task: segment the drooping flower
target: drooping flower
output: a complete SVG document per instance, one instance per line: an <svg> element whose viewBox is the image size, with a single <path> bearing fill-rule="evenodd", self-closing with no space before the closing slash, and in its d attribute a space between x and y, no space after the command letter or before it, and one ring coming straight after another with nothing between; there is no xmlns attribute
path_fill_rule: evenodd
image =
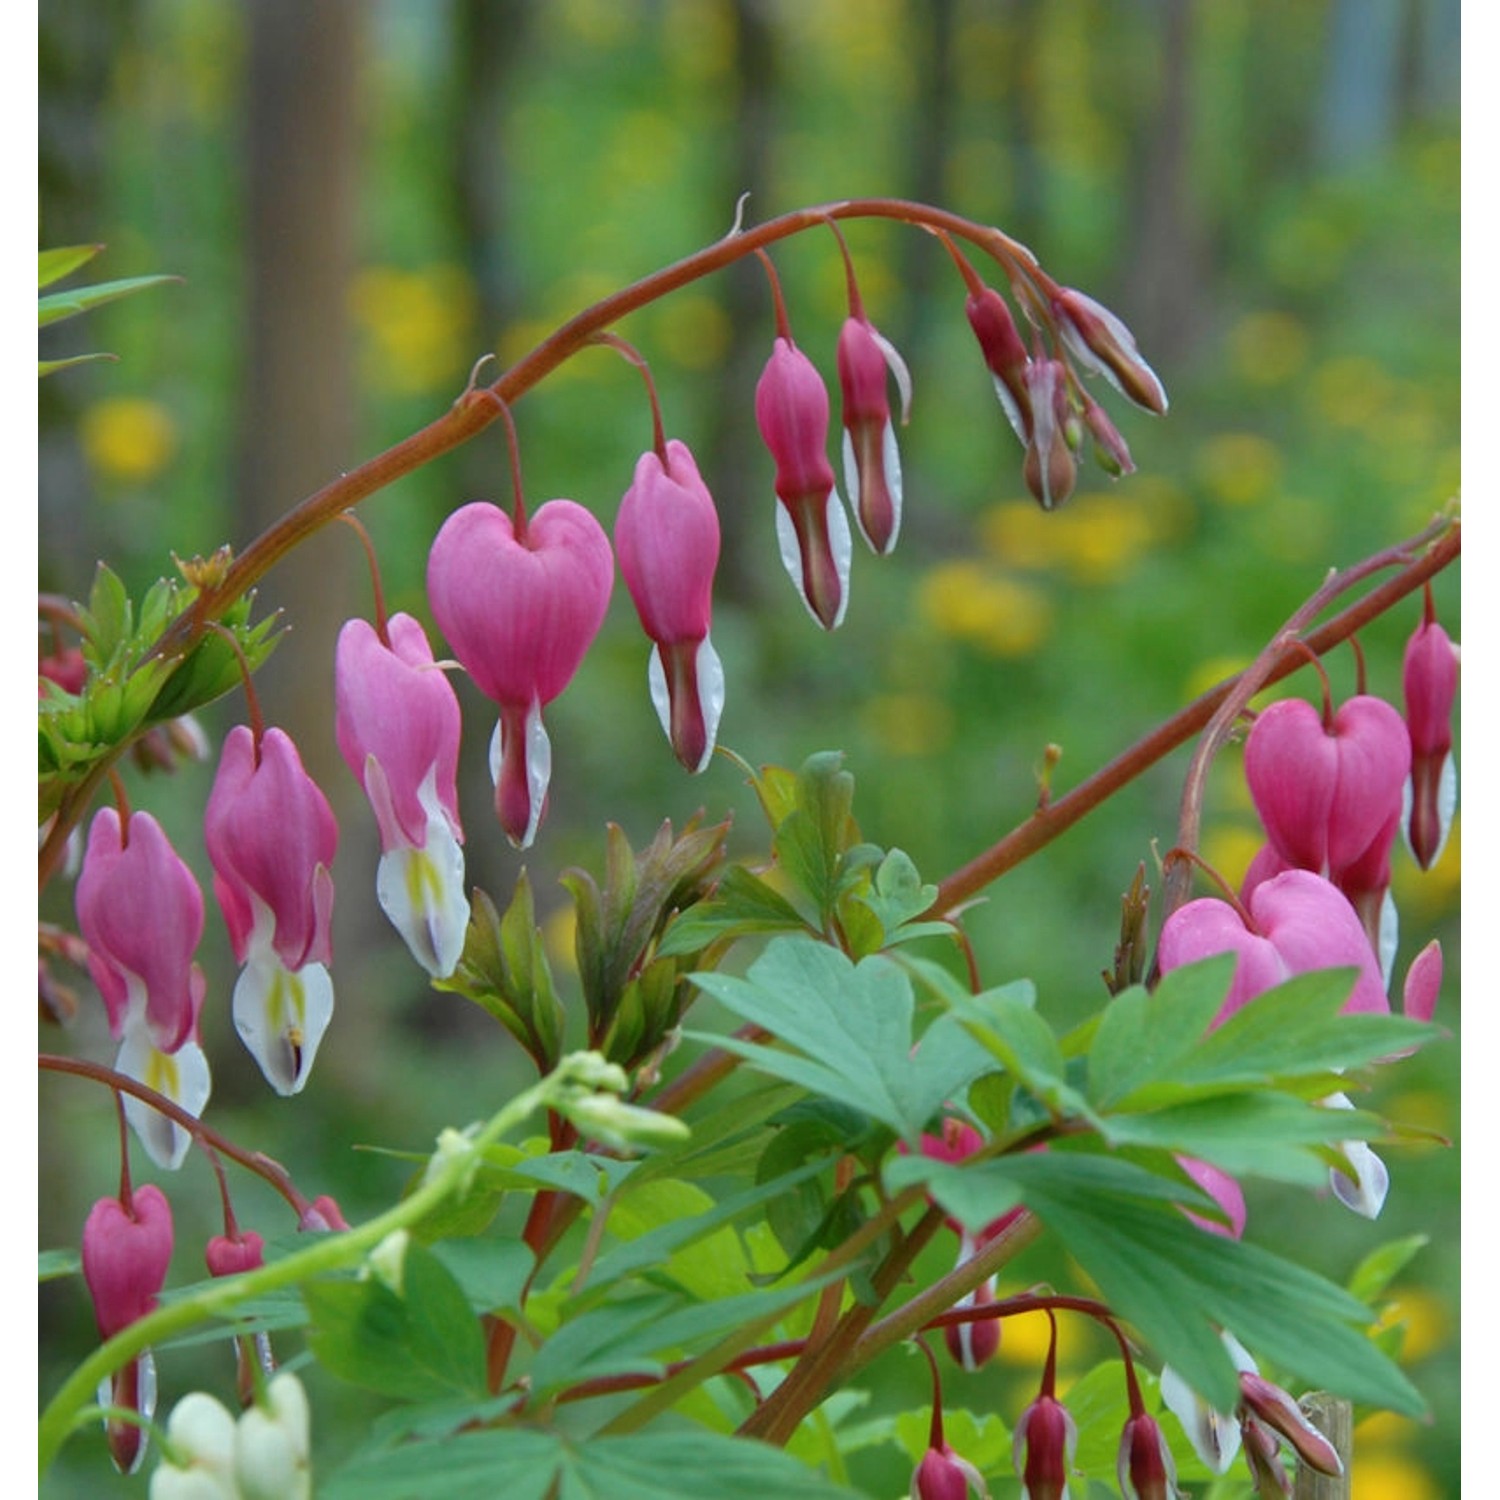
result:
<svg viewBox="0 0 1500 1500"><path fill-rule="evenodd" d="M235 1418L217 1399L199 1390L182 1397L174 1407L166 1427L172 1453L164 1458L151 1478L150 1500L241 1500L234 1476Z"/></svg>
<svg viewBox="0 0 1500 1500"><path fill-rule="evenodd" d="M971 1491L983 1500L989 1495L982 1476L973 1464L964 1459L945 1443L941 1448L929 1447L914 1472L909 1493L910 1500L968 1500Z"/></svg>
<svg viewBox="0 0 1500 1500"><path fill-rule="evenodd" d="M153 1184L132 1190L126 1189L128 1202L115 1196L96 1201L85 1223L82 1239L82 1265L101 1337L107 1340L152 1311L168 1273L173 1247L172 1215L166 1196ZM101 1382L99 1402L134 1410L149 1419L154 1410L156 1394L154 1361L148 1349ZM108 1420L105 1425L113 1462L124 1472L135 1472L145 1456L146 1440L144 1429L131 1423Z"/></svg>
<svg viewBox="0 0 1500 1500"><path fill-rule="evenodd" d="M1256 717L1245 745L1245 776L1270 843L1289 865L1323 875L1338 883L1340 874L1363 859L1400 810L1412 753L1406 727L1397 711L1378 697L1359 695L1346 701L1327 723L1312 705L1298 698L1274 701Z"/></svg>
<svg viewBox="0 0 1500 1500"><path fill-rule="evenodd" d="M1025 374L1026 384L1031 397L1032 424L1023 465L1023 477L1031 493L1044 510L1051 510L1061 505L1073 491L1076 475L1076 465L1067 438L1067 429L1071 416L1068 401L1064 366L1060 360L1036 359L1028 364Z"/></svg>
<svg viewBox="0 0 1500 1500"><path fill-rule="evenodd" d="M1065 287L1052 299L1052 310L1059 332L1070 351L1089 372L1100 372L1133 403L1160 416L1169 408L1162 382L1140 355L1133 335L1115 314L1085 294Z"/></svg>
<svg viewBox="0 0 1500 1500"><path fill-rule="evenodd" d="M851 313L842 326L837 348L837 363L842 396L843 452L846 487L860 533L873 552L886 555L894 548L900 529L903 499L901 466L887 392L887 370L895 378L901 399L902 422L909 420L911 400L911 377L898 351L861 315Z"/></svg>
<svg viewBox="0 0 1500 1500"><path fill-rule="evenodd" d="M1224 1474L1240 1450L1241 1432L1234 1415L1215 1411L1169 1366L1163 1366L1160 1377L1160 1392L1163 1405L1177 1417L1196 1454L1214 1474ZM1255 1360L1232 1334L1222 1330L1221 1340L1237 1372L1258 1372Z"/></svg>
<svg viewBox="0 0 1500 1500"><path fill-rule="evenodd" d="M353 618L341 629L335 656L335 729L340 752L370 801L380 832L382 853L377 872L377 894L381 907L419 963L435 978L451 976L461 956L471 908L464 890L464 863L456 784L461 722L458 700L446 673L436 665L423 626L409 615L399 612L388 620L388 646L366 620Z"/></svg>
<svg viewBox="0 0 1500 1500"><path fill-rule="evenodd" d="M1411 778L1407 793L1408 810L1403 820L1410 849L1422 870L1430 869L1440 856L1450 827L1457 796L1457 776L1452 753L1452 711L1457 689L1459 650L1436 621L1429 591L1423 621L1407 643L1403 664L1405 718L1411 745Z"/></svg>
<svg viewBox="0 0 1500 1500"><path fill-rule="evenodd" d="M1024 1500L1069 1500L1068 1476L1077 1442L1077 1429L1073 1418L1056 1398L1044 1390L1025 1411L1017 1425L1012 1442L1015 1470L1021 1481Z"/></svg>
<svg viewBox="0 0 1500 1500"><path fill-rule="evenodd" d="M214 870L214 887L241 973L233 995L233 1014L237 1030L274 1089L287 1096L303 1088L332 1014L333 992L326 965L331 962L332 862L337 846L337 825L327 799L306 772L293 742L281 729L267 729L258 744L248 727L238 726L227 736L205 814L205 841Z"/></svg>
<svg viewBox="0 0 1500 1500"><path fill-rule="evenodd" d="M196 881L154 818L146 812L133 812L123 830L117 810L104 806L93 818L75 896L80 931L88 947L88 966L106 1006L112 1036L121 1039L132 1016L147 1026L152 1044L163 1052L175 1052L194 1034L204 994L204 976L192 959L203 928L203 899Z"/></svg>
<svg viewBox="0 0 1500 1500"><path fill-rule="evenodd" d="M305 1391L294 1373L282 1370L269 1382L263 1399L241 1414L235 1433L234 1472L242 1500L310 1500L313 1491L310 1463L310 1413Z"/></svg>
<svg viewBox="0 0 1500 1500"><path fill-rule="evenodd" d="M212 1080L206 1055L195 1035L170 1053L154 1045L148 1027L137 1018L126 1023L124 1039L115 1060L116 1069L168 1098L195 1117L201 1116L211 1094ZM193 1140L189 1130L134 1095L123 1096L125 1117L153 1161L167 1171L181 1167Z"/></svg>
<svg viewBox="0 0 1500 1500"><path fill-rule="evenodd" d="M755 408L760 433L775 462L776 521L781 560L814 620L830 631L840 625L847 607L852 544L848 523L838 497L835 477L826 453L829 418L828 393L814 365L787 336L778 336L756 388Z"/></svg>
<svg viewBox="0 0 1500 1500"><path fill-rule="evenodd" d="M1296 1452L1301 1463L1325 1475L1340 1476L1344 1473L1343 1463L1334 1445L1304 1414L1288 1392L1268 1381L1253 1369L1238 1372L1242 1404L1254 1418L1287 1440Z"/></svg>
<svg viewBox="0 0 1500 1500"><path fill-rule="evenodd" d="M264 1239L255 1231L237 1231L234 1235L227 1234L211 1237L205 1249L205 1262L211 1277L223 1277L237 1275L259 1268L264 1262Z"/></svg>
<svg viewBox="0 0 1500 1500"><path fill-rule="evenodd" d="M1024 448L1030 446L1033 427L1032 394L1026 377L1030 361L1008 306L999 292L990 287L975 285L966 297L965 312L993 379L997 396L1008 420Z"/></svg>
<svg viewBox="0 0 1500 1500"><path fill-rule="evenodd" d="M518 536L508 514L486 501L467 504L448 518L433 543L427 566L427 587L434 616L458 659L501 711L490 755L498 820L513 844L522 849L531 844L544 811L551 771L551 748L540 711L566 688L602 623L613 586L613 561L608 540L592 514L574 502L557 498L539 507Z"/></svg>
<svg viewBox="0 0 1500 1500"><path fill-rule="evenodd" d="M724 700L723 667L710 639L712 584L721 545L717 510L687 446L674 438L666 442L664 457L650 450L638 460L633 482L622 499L613 534L621 569L645 634L654 642L647 674L653 703L678 760L692 773L703 770L712 754Z"/></svg>
<svg viewBox="0 0 1500 1500"><path fill-rule="evenodd" d="M1174 1500L1177 1494L1175 1461L1158 1422L1148 1412L1142 1411L1127 1420L1123 1430L1117 1460L1117 1477L1122 1495L1127 1500Z"/></svg>

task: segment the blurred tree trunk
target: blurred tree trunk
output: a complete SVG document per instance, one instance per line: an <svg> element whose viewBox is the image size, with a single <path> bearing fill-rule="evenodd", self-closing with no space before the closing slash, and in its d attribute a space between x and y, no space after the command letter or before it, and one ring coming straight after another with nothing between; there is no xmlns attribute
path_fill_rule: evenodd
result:
<svg viewBox="0 0 1500 1500"><path fill-rule="evenodd" d="M1153 8L1160 28L1160 86L1155 117L1145 131L1145 148L1139 160L1133 198L1138 216L1132 240L1134 259L1120 304L1130 308L1130 324L1140 344L1153 352L1153 358L1169 363L1191 346L1199 321L1204 285L1203 232L1191 190L1189 169L1192 123L1189 84L1193 10L1192 0L1162 0Z"/></svg>
<svg viewBox="0 0 1500 1500"><path fill-rule="evenodd" d="M1330 19L1323 85L1319 94L1320 106L1315 127L1315 156L1326 168L1341 168L1383 151L1391 140L1397 123L1406 10L1405 0L1335 0Z"/></svg>
<svg viewBox="0 0 1500 1500"><path fill-rule="evenodd" d="M537 8L527 0L457 0L451 30L453 90L447 126L449 159L454 163L452 206L464 263L475 280L476 351L495 350L508 323L517 315L522 293L511 252L512 220L506 115L513 84L525 64L530 27ZM465 495L487 492L493 484L496 463L493 445L467 445L457 456Z"/></svg>
<svg viewBox="0 0 1500 1500"><path fill-rule="evenodd" d="M750 607L762 596L767 576L759 562L772 527L770 471L753 419L753 390L771 346L767 331L769 299L764 271L757 260L751 257L729 268L723 277L725 306L731 333L722 377L726 398L713 406L703 441L701 465L704 472L722 476L717 482L722 542L715 594L723 600ZM745 217L749 223L772 213L770 154L778 75L774 18L767 0L733 0L735 47L733 74L737 91L726 177L735 195L750 193Z"/></svg>
<svg viewBox="0 0 1500 1500"><path fill-rule="evenodd" d="M354 394L346 298L354 260L359 157L357 90L362 34L369 11L359 0L259 0L249 8L245 199L247 260L246 369L236 496L242 537L257 534L293 504L353 463ZM319 784L329 785L337 759L330 723L333 647L359 568L358 546L341 526L316 536L277 567L262 586L258 614L282 607L292 632L256 680L268 720L288 728Z"/></svg>

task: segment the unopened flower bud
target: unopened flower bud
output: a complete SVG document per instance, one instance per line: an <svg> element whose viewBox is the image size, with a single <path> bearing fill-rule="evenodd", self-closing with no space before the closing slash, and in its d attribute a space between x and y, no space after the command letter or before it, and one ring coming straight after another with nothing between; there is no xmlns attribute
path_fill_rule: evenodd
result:
<svg viewBox="0 0 1500 1500"><path fill-rule="evenodd" d="M178 1400L165 1428L171 1449L151 1477L149 1500L241 1500L234 1476L235 1418L216 1398L203 1392L192 1392Z"/></svg>
<svg viewBox="0 0 1500 1500"><path fill-rule="evenodd" d="M1308 1419L1288 1393L1252 1371L1240 1371L1239 1380L1242 1401L1254 1416L1288 1441L1304 1464L1320 1473L1332 1476L1343 1475L1343 1464L1335 1447Z"/></svg>
<svg viewBox="0 0 1500 1500"><path fill-rule="evenodd" d="M983 1500L987 1500L988 1492L982 1477L974 1465L958 1456L945 1442L942 1447L929 1447L914 1473L909 1494L911 1500L968 1500L971 1490Z"/></svg>
<svg viewBox="0 0 1500 1500"><path fill-rule="evenodd" d="M1090 371L1103 373L1130 401L1158 415L1166 413L1168 402L1162 383L1140 355L1133 336L1116 315L1086 295L1073 289L1062 289L1051 306L1061 336L1074 356Z"/></svg>
<svg viewBox="0 0 1500 1500"><path fill-rule="evenodd" d="M1070 417L1063 364L1056 360L1034 360L1026 368L1026 383L1031 395L1032 429L1023 464L1023 475L1028 488L1044 510L1053 510L1072 494L1077 469L1067 439L1067 427Z"/></svg>
<svg viewBox="0 0 1500 1500"><path fill-rule="evenodd" d="M1175 1462L1159 1424L1150 1414L1143 1411L1128 1420L1123 1430L1117 1461L1117 1477L1124 1500L1175 1500L1177 1492Z"/></svg>
<svg viewBox="0 0 1500 1500"><path fill-rule="evenodd" d="M1457 795L1457 777L1453 759L1451 719L1458 678L1458 649L1432 615L1429 598L1427 616L1407 644L1403 667L1405 714L1412 754L1406 834L1412 853L1422 869L1430 869L1441 854L1451 823Z"/></svg>
<svg viewBox="0 0 1500 1500"><path fill-rule="evenodd" d="M295 1376L283 1370L268 1383L264 1405L254 1405L240 1416L235 1436L235 1476L242 1500L310 1500L312 1493L309 1408L304 1390Z"/></svg>
<svg viewBox="0 0 1500 1500"><path fill-rule="evenodd" d="M887 371L895 377L901 395L903 423L910 412L911 386L908 370L895 348L862 317L852 315L845 321L839 338L837 358L842 397L845 480L858 527L871 550L881 555L892 551L899 532L902 509L902 479L899 454L887 394Z"/></svg>
<svg viewBox="0 0 1500 1500"><path fill-rule="evenodd" d="M1017 1426L1012 1445L1016 1473L1021 1480L1024 1500L1068 1500L1068 1472L1077 1442L1076 1424L1061 1403L1051 1396L1042 1394L1028 1407Z"/></svg>
<svg viewBox="0 0 1500 1500"><path fill-rule="evenodd" d="M992 288L986 287L966 298L965 311L993 379L997 396L1009 422L1023 446L1030 444L1033 424L1032 397L1026 377L1030 361L1005 299Z"/></svg>
<svg viewBox="0 0 1500 1500"><path fill-rule="evenodd" d="M332 1195L320 1195L302 1212L298 1226L299 1231L321 1232L346 1231L350 1228Z"/></svg>
<svg viewBox="0 0 1500 1500"><path fill-rule="evenodd" d="M245 1231L234 1236L224 1235L211 1237L206 1247L205 1260L211 1276L218 1277L237 1275L256 1269L264 1264L263 1237L254 1231Z"/></svg>

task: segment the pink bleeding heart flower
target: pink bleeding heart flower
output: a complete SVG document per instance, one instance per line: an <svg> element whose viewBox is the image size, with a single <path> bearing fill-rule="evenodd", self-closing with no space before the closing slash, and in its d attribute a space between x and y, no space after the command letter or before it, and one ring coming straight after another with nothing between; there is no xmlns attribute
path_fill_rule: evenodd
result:
<svg viewBox="0 0 1500 1500"><path fill-rule="evenodd" d="M721 545L717 510L687 446L674 438L666 443L663 457L650 450L638 460L633 481L622 500L613 534L621 569L644 630L653 643L648 672L652 701L678 760L692 773L703 770L712 755L724 700L724 670L710 639L712 583Z"/></svg>
<svg viewBox="0 0 1500 1500"><path fill-rule="evenodd" d="M909 1492L910 1500L967 1500L971 1493L984 1498L989 1494L982 1476L975 1467L945 1443L940 1447L930 1445L914 1473Z"/></svg>
<svg viewBox="0 0 1500 1500"><path fill-rule="evenodd" d="M1064 288L1052 299L1052 310L1059 332L1070 351L1089 372L1101 373L1133 403L1155 414L1164 414L1168 407L1167 395L1160 380L1140 355L1132 333L1114 313L1080 291Z"/></svg>
<svg viewBox="0 0 1500 1500"><path fill-rule="evenodd" d="M999 292L988 286L975 286L966 298L965 311L993 380L996 393L1006 417L1023 446L1029 446L1033 427L1032 394L1026 377L1030 362L1009 307Z"/></svg>
<svg viewBox="0 0 1500 1500"><path fill-rule="evenodd" d="M154 818L146 812L133 812L123 829L117 810L104 806L93 818L74 898L80 930L88 949L88 966L106 1006L112 1036L122 1038L131 1020L144 1024L155 1047L173 1053L194 1035L205 989L202 972L192 959L204 925L203 896L193 875Z"/></svg>
<svg viewBox="0 0 1500 1500"><path fill-rule="evenodd" d="M517 535L510 516L487 501L467 504L447 519L433 543L427 566L427 587L434 616L460 662L501 711L490 754L498 821L514 845L524 849L532 843L544 811L551 772L551 748L540 711L566 688L603 622L613 585L613 560L607 537L591 513L571 500L554 499L540 507Z"/></svg>
<svg viewBox="0 0 1500 1500"><path fill-rule="evenodd" d="M456 781L461 725L459 702L445 672L437 666L423 626L408 614L397 613L387 623L388 644L364 619L349 620L340 632L335 659L335 728L340 751L370 801L380 832L382 853L377 872L377 896L382 908L419 963L436 979L451 976L461 956L471 910L464 888L463 834L459 816Z"/></svg>
<svg viewBox="0 0 1500 1500"><path fill-rule="evenodd" d="M1379 698L1363 694L1347 700L1327 724L1311 705L1300 699L1277 700L1259 714L1251 729L1245 749L1245 772L1253 800L1273 846L1288 864L1338 880L1339 873L1362 859L1400 809L1411 756L1406 727L1396 710Z"/></svg>
<svg viewBox="0 0 1500 1500"><path fill-rule="evenodd" d="M1213 1024L1219 1025L1259 994L1298 974L1336 967L1357 968L1357 983L1342 1009L1346 1012L1389 1012L1389 1004L1359 919L1347 899L1329 881L1302 869L1292 869L1258 884L1249 895L1250 927L1231 904L1213 897L1188 902L1166 919L1160 936L1158 960L1162 972L1220 953L1236 954L1235 974L1225 1001Z"/></svg>
<svg viewBox="0 0 1500 1500"><path fill-rule="evenodd" d="M82 1235L82 1265L101 1337L107 1340L152 1311L166 1279L173 1250L173 1224L169 1202L157 1186L147 1185L128 1192L128 1201L113 1197L96 1201L88 1216ZM99 1403L127 1408L149 1419L154 1411L156 1395L154 1360L148 1349L100 1383ZM132 1423L108 1420L105 1426L112 1458L122 1472L133 1473L145 1458L146 1430Z"/></svg>
<svg viewBox="0 0 1500 1500"><path fill-rule="evenodd" d="M852 546L848 523L837 496L835 476L826 455L829 414L828 394L814 365L787 336L779 336L757 384L755 402L758 427L776 466L777 532L782 562L813 618L829 631L841 624L847 605Z"/></svg>
<svg viewBox="0 0 1500 1500"><path fill-rule="evenodd" d="M887 371L895 378L901 399L902 424L910 418L911 384L908 369L893 345L862 316L851 314L842 326L837 348L837 363L842 396L843 451L846 486L858 528L872 551L883 555L893 550L899 533L903 501L900 460L887 393Z"/></svg>
<svg viewBox="0 0 1500 1500"><path fill-rule="evenodd" d="M326 966L331 962L332 864L338 841L337 823L325 796L306 772L292 739L279 729L267 729L258 743L249 728L239 725L227 736L205 814L205 841L214 870L214 887L237 961L243 966L232 999L236 1029L273 1087L285 1096L303 1088L333 1012L333 990Z"/></svg>
<svg viewBox="0 0 1500 1500"><path fill-rule="evenodd" d="M1457 795L1457 777L1452 752L1452 712L1457 689L1459 657L1457 648L1436 620L1429 592L1424 619L1406 645L1403 667L1405 717L1411 745L1411 777L1407 795L1409 806L1404 822L1409 846L1421 869L1430 869L1440 856L1450 828Z"/></svg>
<svg viewBox="0 0 1500 1500"><path fill-rule="evenodd" d="M1028 364L1025 374L1026 384L1031 396L1032 427L1023 464L1023 477L1032 494L1044 510L1051 510L1062 504L1073 491L1077 468L1067 438L1067 430L1071 417L1068 401L1064 366L1060 360L1034 360Z"/></svg>
<svg viewBox="0 0 1500 1500"><path fill-rule="evenodd" d="M225 1277L245 1273L258 1268L264 1263L264 1241L262 1236L254 1231L238 1232L211 1237L205 1249L205 1262L211 1277Z"/></svg>

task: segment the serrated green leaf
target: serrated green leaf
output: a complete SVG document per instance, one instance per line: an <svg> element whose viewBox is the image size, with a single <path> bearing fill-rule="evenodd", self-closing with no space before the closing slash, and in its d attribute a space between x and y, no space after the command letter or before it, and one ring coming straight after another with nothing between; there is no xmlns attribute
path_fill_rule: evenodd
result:
<svg viewBox="0 0 1500 1500"><path fill-rule="evenodd" d="M434 1475L442 1475L442 1500L637 1500L701 1500L707 1480L717 1500L852 1500L856 1493L838 1485L779 1450L762 1443L699 1431L661 1432L572 1440L554 1432L514 1428L461 1432L445 1442L426 1442L361 1454L319 1485L320 1500L432 1500Z"/></svg>
<svg viewBox="0 0 1500 1500"><path fill-rule="evenodd" d="M1116 1314L1137 1329L1192 1388L1219 1410L1234 1409L1238 1384L1216 1329L1226 1326L1255 1354L1295 1373L1309 1384L1401 1413L1421 1415L1422 1397L1359 1329L1370 1322L1370 1310L1335 1284L1260 1248L1188 1226L1173 1203L1191 1201L1183 1186L1115 1158L1052 1149L956 1167L911 1156L892 1163L885 1169L888 1183L926 1180L939 1203L969 1224L980 1224L1020 1201L1037 1214L1100 1289Z"/></svg>
<svg viewBox="0 0 1500 1500"><path fill-rule="evenodd" d="M307 1340L317 1359L333 1373L352 1384L390 1396L411 1400L488 1395L483 1335L468 1299L451 1273L432 1252L412 1241L404 1252L400 1296L375 1277L362 1281L315 1281L302 1287L312 1324Z"/></svg>
<svg viewBox="0 0 1500 1500"><path fill-rule="evenodd" d="M1148 1084L1172 1078L1178 1065L1202 1041L1227 994L1234 970L1234 955L1218 955L1202 962L1186 965L1163 975L1154 993L1135 986L1119 994L1103 1009L1088 1055L1089 1097L1100 1110L1110 1109L1132 1092Z"/></svg>
<svg viewBox="0 0 1500 1500"><path fill-rule="evenodd" d="M40 251L38 256L39 270L38 288L42 289L63 278L97 256L106 247L101 244L93 244L54 248Z"/></svg>
<svg viewBox="0 0 1500 1500"><path fill-rule="evenodd" d="M1370 1304L1385 1293L1391 1283L1414 1257L1429 1243L1429 1235L1418 1234L1391 1241L1370 1252L1359 1264L1349 1278L1347 1285L1351 1295L1363 1303Z"/></svg>
<svg viewBox="0 0 1500 1500"><path fill-rule="evenodd" d="M798 1051L790 1052L731 1039L716 1039L760 1069L861 1110L913 1143L946 1100L957 1095L990 1066L986 1054L952 1017L944 1017L928 1029L913 1052L913 994L905 971L880 954L853 964L842 953L810 938L783 937L775 939L742 979L718 974L695 974L694 981L744 1019L755 1022Z"/></svg>
<svg viewBox="0 0 1500 1500"><path fill-rule="evenodd" d="M38 299L39 326L43 327L82 314L107 303L153 286L182 281L180 277L169 275L151 275L112 281L50 294Z"/></svg>
<svg viewBox="0 0 1500 1500"><path fill-rule="evenodd" d="M807 930L809 924L790 902L762 879L740 865L730 865L724 872L715 895L682 911L666 928L656 952L663 957L695 953L721 938L768 931Z"/></svg>
<svg viewBox="0 0 1500 1500"><path fill-rule="evenodd" d="M1370 1113L1325 1108L1289 1095L1261 1091L1253 1095L1227 1095L1142 1114L1109 1114L1100 1121L1101 1134L1113 1145L1149 1146L1205 1160L1236 1177L1253 1175L1294 1184L1317 1186L1326 1180L1327 1166L1324 1156L1311 1148L1342 1141L1380 1137L1385 1122Z"/></svg>
<svg viewBox="0 0 1500 1500"><path fill-rule="evenodd" d="M1034 1008L1035 994L1029 981L1022 980L975 995L963 995L952 1003L952 1014L989 1053L1054 1116L1096 1119L1083 1094L1067 1080L1067 1065L1055 1034Z"/></svg>

